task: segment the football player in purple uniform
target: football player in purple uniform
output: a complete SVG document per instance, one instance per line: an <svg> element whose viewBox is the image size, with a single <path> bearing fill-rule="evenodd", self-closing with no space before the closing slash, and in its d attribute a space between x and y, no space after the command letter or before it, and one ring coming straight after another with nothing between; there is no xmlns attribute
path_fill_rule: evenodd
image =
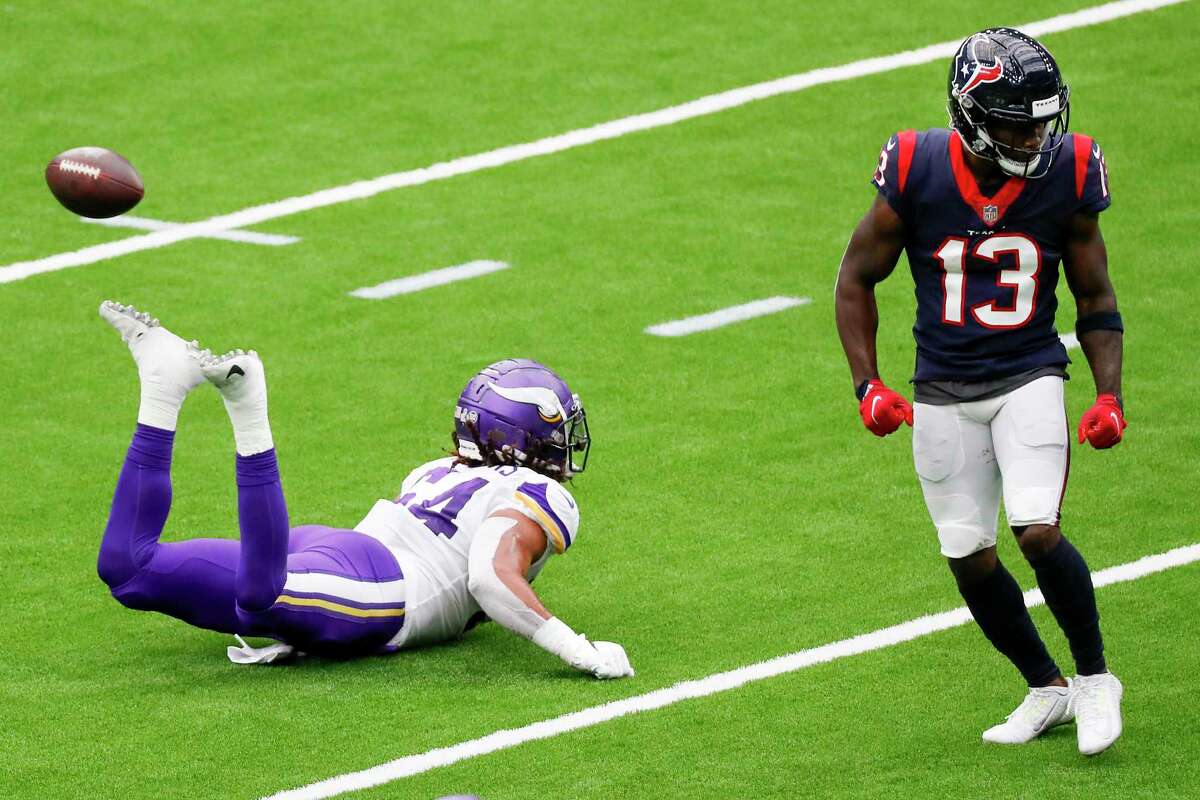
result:
<svg viewBox="0 0 1200 800"><path fill-rule="evenodd" d="M339 658L380 653L457 637L485 616L542 647L577 669L603 679L634 675L624 649L612 642L590 642L548 611L529 585L553 554L566 552L578 535L579 511L564 483L585 467L590 440L582 403L556 374L532 360L508 360L491 365L472 378L460 396L455 413L455 453L417 468L405 479L396 500L380 500L353 530L314 525L290 528L268 417L265 375L257 354L234 351L218 358L166 330L148 314L106 300L99 311L130 346L142 382L138 424L118 481L98 560L98 574L123 606L167 614L196 626L237 635L242 646L227 648L235 663L267 663L302 652ZM207 380L220 391L234 430L240 540L206 539L159 542L171 503L170 463L178 412L189 391ZM250 635L276 639L278 643L256 649L240 639Z"/></svg>
<svg viewBox="0 0 1200 800"><path fill-rule="evenodd" d="M866 428L881 437L912 424L914 459L927 507L960 592L986 638L1015 665L1030 686L1027 697L1006 720L982 733L986 742L1027 743L1054 725L1076 720L1079 751L1094 755L1111 745L1121 734L1121 684L1106 667L1091 574L1082 556L1060 530L1060 510L1068 473L1069 441L1063 389L1069 357L1054 327L1060 263L1078 310L1076 333L1092 372L1098 397L1078 426L1079 441L1104 449L1119 443L1125 426L1121 396L1122 326L1097 215L1111 204L1102 150L1086 135L1068 132L1069 91L1052 56L1039 42L1014 29L992 28L973 35L961 44L951 64L948 89L949 129L898 132L884 144L873 179L878 196L853 233L842 260L836 290L836 319ZM873 287L892 273L902 250L907 254L916 293L914 405L882 382L876 363L877 310ZM1068 639L1078 675L1065 679L1044 645L1025 606L1020 587L996 555L997 521L1001 496L1009 524L1055 618Z"/></svg>

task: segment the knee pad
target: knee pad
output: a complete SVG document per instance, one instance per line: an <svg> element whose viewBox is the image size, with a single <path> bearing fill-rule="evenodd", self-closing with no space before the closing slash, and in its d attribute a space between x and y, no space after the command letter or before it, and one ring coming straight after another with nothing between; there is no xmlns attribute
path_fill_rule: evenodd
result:
<svg viewBox="0 0 1200 800"><path fill-rule="evenodd" d="M976 501L967 495L953 494L926 498L928 508L936 526L942 554L949 558L963 558L996 544L996 530L994 520L988 521L983 519L982 511Z"/></svg>
<svg viewBox="0 0 1200 800"><path fill-rule="evenodd" d="M994 531L990 533L980 526L945 524L938 527L938 536L942 555L951 558L964 558L996 544L996 536Z"/></svg>
<svg viewBox="0 0 1200 800"><path fill-rule="evenodd" d="M1059 506L1063 490L1059 487L1021 487L1008 490L1005 497L1005 510L1010 526L1017 527L1040 524L1045 525L1057 525L1059 521Z"/></svg>

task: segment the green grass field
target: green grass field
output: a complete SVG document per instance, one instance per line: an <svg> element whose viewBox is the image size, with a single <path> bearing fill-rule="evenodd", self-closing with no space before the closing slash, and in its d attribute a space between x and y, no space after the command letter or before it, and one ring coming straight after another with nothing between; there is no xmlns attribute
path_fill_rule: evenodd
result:
<svg viewBox="0 0 1200 800"><path fill-rule="evenodd" d="M832 284L848 234L867 205L878 148L895 129L945 125L943 61L780 96L643 133L274 220L253 229L303 239L279 248L202 238L0 285L3 475L0 485L0 797L254 798L960 606L912 471L909 429L882 441L862 430L833 321ZM56 152L87 143L111 147L134 161L148 185L138 216L183 223L642 113L747 84L963 37L984 26L1027 22L1087 7L1081 0L1029 1L1014 18L980 5L729 3L181 3L15 3L0 6L0 74L7 104L0 266L134 236L138 232L81 224L47 193L40 171ZM224 658L228 637L119 607L95 574L95 554L138 405L136 370L118 338L95 314L105 297L132 303L213 348L256 347L270 375L272 419L292 521L351 527L416 465L442 454L449 442L454 398L473 371L504 356L536 357L564 374L587 403L595 448L573 491L582 508L581 542L537 582L547 606L590 637L623 642L639 674L628 682L593 682L492 624L453 644L349 663L310 660L278 668L236 668ZM362 792L361 797L423 798L468 791L490 800L528 798L1195 797L1195 596L1200 567L1194 564L1098 591L1109 661L1126 685L1126 736L1103 757L1083 759L1068 727L1023 748L984 747L978 734L1010 711L1024 691L1019 675L969 626L474 759ZM1075 447L1063 525L1096 570L1196 542L1197 431L1194 281L1200 186L1189 155L1200 119L1191 72L1200 11L1187 3L1045 37L1073 88L1071 125L1105 147L1115 205L1102 219L1125 326L1127 441L1110 452ZM237 534L232 437L217 393L202 386L183 408L173 470L175 498L166 539ZM880 289L880 369L892 385L904 385L913 363L911 282L903 265ZM775 295L811 296L812 305L681 339L649 337L645 326ZM378 302L349 297L350 290L479 258L511 263L497 274ZM1068 413L1076 420L1094 396L1089 372L1076 350ZM1033 614L1064 670L1071 667L1065 641L1044 607ZM1011 540L1000 551L1025 588L1035 582ZM1075 309L1063 288L1059 330L1072 329Z"/></svg>

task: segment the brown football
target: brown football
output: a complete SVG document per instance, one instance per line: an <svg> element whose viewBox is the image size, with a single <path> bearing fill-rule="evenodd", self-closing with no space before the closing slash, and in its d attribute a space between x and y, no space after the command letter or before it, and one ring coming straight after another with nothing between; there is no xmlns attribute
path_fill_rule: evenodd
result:
<svg viewBox="0 0 1200 800"><path fill-rule="evenodd" d="M144 185L138 172L125 158L110 150L98 147L78 147L59 154L46 166L45 177L50 190L62 205L78 215L93 218L107 218L123 214L137 205L144 195Z"/></svg>

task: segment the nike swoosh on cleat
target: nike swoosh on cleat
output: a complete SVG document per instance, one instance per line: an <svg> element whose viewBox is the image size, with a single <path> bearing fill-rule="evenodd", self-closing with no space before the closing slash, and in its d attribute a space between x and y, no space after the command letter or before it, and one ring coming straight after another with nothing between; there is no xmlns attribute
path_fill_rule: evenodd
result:
<svg viewBox="0 0 1200 800"><path fill-rule="evenodd" d="M226 376L226 380L227 380L236 374L245 376L245 373L239 366L235 364L229 370Z"/></svg>

